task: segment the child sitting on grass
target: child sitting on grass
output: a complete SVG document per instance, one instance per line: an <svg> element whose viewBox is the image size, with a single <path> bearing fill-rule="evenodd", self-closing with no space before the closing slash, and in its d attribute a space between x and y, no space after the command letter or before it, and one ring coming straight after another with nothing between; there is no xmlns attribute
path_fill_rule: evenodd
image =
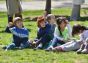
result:
<svg viewBox="0 0 88 63"><path fill-rule="evenodd" d="M56 19L56 23L58 25L55 27L54 36L54 37L50 46L51 47L48 47L47 51L52 49L52 48L57 46L60 45L64 44L65 43L70 39L71 35L71 28L68 21L65 17L60 17Z"/></svg>
<svg viewBox="0 0 88 63"><path fill-rule="evenodd" d="M51 25L45 22L45 21L44 17L38 17L37 22L38 28L37 37L35 41L36 49L43 49L47 48L48 44L51 40L52 38ZM41 45L41 46L40 47L40 45Z"/></svg>
<svg viewBox="0 0 88 63"><path fill-rule="evenodd" d="M23 48L29 47L30 44L28 42L29 33L27 29L24 27L23 26L23 22L21 18L19 17L17 17L15 18L13 24L14 22L14 27L8 29L10 30L10 31L13 35L13 40L12 44L11 44L5 47L7 48L4 49L8 50L16 48L24 49Z"/></svg>
<svg viewBox="0 0 88 63"><path fill-rule="evenodd" d="M76 34L80 35L80 42L82 42L82 44L79 49L78 51L77 49L77 53L80 54L80 53L84 54L88 54L88 28L84 26L80 25L75 25L73 28L73 36Z"/></svg>

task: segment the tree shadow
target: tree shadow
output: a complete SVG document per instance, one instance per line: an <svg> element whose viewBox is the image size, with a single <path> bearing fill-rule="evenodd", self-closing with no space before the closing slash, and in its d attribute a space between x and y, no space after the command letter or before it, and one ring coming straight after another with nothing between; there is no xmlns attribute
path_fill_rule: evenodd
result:
<svg viewBox="0 0 88 63"><path fill-rule="evenodd" d="M3 31L0 31L0 33L5 33L5 30L1 30Z"/></svg>
<svg viewBox="0 0 88 63"><path fill-rule="evenodd" d="M70 21L73 21L69 19L71 18L70 17L72 16L62 15L55 15L55 18L61 17L65 17ZM88 21L88 16L83 16L85 17L81 17L76 21L82 21L85 22L83 21Z"/></svg>
<svg viewBox="0 0 88 63"><path fill-rule="evenodd" d="M84 17L80 17L80 19L78 20L84 21L88 21L88 16Z"/></svg>

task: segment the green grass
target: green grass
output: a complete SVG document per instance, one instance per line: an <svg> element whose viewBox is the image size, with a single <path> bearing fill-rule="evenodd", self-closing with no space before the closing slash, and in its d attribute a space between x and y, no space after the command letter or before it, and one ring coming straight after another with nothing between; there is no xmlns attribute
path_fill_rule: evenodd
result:
<svg viewBox="0 0 88 63"><path fill-rule="evenodd" d="M0 46L0 63L88 63L88 55L82 54L81 55L77 55L76 52L64 52L66 53L59 52L61 53L46 52L42 50L39 50L35 51L31 49L18 50L4 51ZM7 17L6 12L0 12L0 45L6 45L11 43L12 39L12 35L7 33L1 32L4 31L6 26L7 26ZM34 39L36 37L37 27L36 22L29 21L25 21L24 23L25 27L29 29L30 30L30 34L29 38L32 39ZM58 15L58 14L61 15L66 15L70 16L71 10L70 8L62 8L60 9L56 9L52 11L52 13ZM31 16L31 17L38 16L42 15L43 11L41 10L35 10L31 11L24 11L23 14L24 17ZM78 23L79 23L83 25L88 26L88 21L83 22L79 21L80 22L72 21L70 22L72 26L73 24ZM83 11L80 12L83 14Z"/></svg>

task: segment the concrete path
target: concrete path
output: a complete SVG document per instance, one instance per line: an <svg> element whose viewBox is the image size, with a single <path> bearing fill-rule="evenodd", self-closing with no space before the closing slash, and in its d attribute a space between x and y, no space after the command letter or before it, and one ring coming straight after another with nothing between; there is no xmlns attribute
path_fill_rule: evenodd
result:
<svg viewBox="0 0 88 63"><path fill-rule="evenodd" d="M40 10L45 8L45 1L32 1L28 2L21 2L23 10ZM72 1L71 0L68 0L64 1L52 1L52 9L55 8L70 7L72 7ZM6 9L6 5L4 1L3 3L0 3L0 11L8 11ZM84 4L84 5L81 6L83 7L88 7L88 4Z"/></svg>

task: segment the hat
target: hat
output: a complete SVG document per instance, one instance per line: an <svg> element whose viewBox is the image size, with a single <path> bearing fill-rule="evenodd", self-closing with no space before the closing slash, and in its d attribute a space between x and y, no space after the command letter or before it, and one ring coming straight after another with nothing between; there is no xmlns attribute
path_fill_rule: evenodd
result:
<svg viewBox="0 0 88 63"><path fill-rule="evenodd" d="M15 25L17 21L22 21L22 18L18 17L17 17L15 18L14 18L13 22Z"/></svg>

